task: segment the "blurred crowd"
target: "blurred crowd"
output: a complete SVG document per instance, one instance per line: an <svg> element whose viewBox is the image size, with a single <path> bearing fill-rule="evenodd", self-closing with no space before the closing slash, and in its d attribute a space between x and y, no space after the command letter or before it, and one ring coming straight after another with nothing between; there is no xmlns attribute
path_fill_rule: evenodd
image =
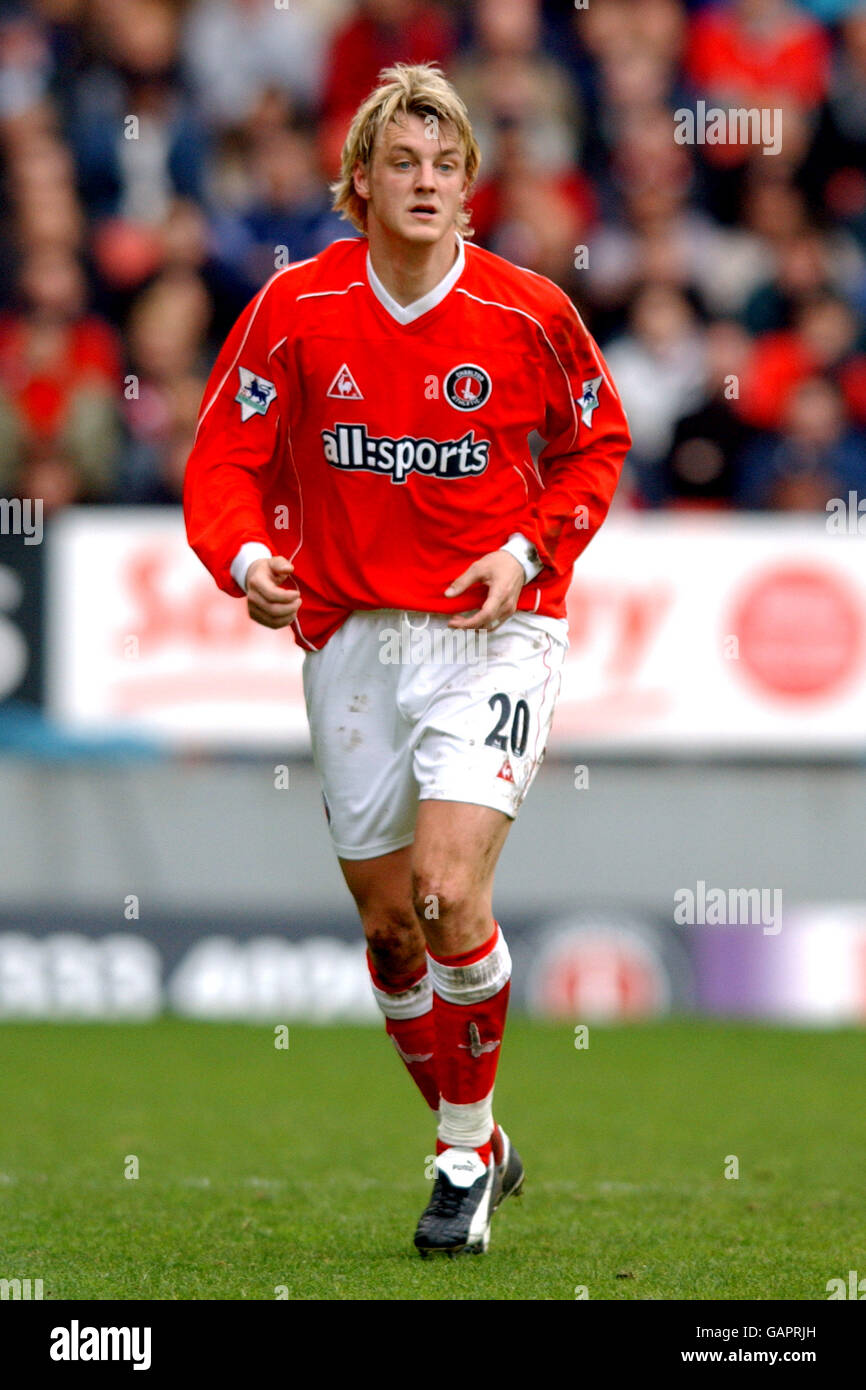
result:
<svg viewBox="0 0 866 1390"><path fill-rule="evenodd" d="M583 0L181 0L6 0L0 7L0 256L0 495L42 497L47 511L78 501L176 504L207 371L232 321L276 266L307 257L354 230L331 212L329 189L350 117L384 66L396 61L439 61L468 105L484 158L472 205L476 243L555 280L571 295L603 349L626 406L634 440L618 505L823 510L828 498L866 489L866 0ZM783 113L781 150L765 155L760 144L677 143L675 112L706 106L766 108Z"/></svg>

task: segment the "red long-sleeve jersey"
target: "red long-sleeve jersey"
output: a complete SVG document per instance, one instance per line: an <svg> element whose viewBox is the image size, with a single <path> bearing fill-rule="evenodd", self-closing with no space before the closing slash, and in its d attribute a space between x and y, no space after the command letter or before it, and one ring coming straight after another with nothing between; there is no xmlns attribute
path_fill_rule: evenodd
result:
<svg viewBox="0 0 866 1390"><path fill-rule="evenodd" d="M302 603L292 629L304 649L320 649L353 610L387 608L454 613L482 606L487 590L480 584L449 600L443 590L474 561L520 532L536 545L543 568L521 593L519 608L561 618L573 565L607 514L630 441L625 414L600 352L567 296L550 281L458 239L458 259L441 284L408 309L394 302L373 271L365 238L338 240L316 257L278 270L244 311L226 341L208 383L185 479L184 510L189 543L225 592L243 593L230 570L242 546L254 541L291 560Z"/></svg>

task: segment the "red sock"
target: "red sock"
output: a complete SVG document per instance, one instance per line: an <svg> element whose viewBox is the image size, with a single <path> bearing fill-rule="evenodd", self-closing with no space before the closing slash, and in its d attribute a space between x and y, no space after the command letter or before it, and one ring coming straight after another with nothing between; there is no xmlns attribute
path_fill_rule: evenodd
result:
<svg viewBox="0 0 866 1390"><path fill-rule="evenodd" d="M389 981L387 985L378 974L368 951L367 959L374 995L385 1017L385 1028L413 1080L431 1109L438 1112L440 1096L435 1061L435 1039L432 1004L432 993L426 966L420 971L401 979Z"/></svg>
<svg viewBox="0 0 866 1390"><path fill-rule="evenodd" d="M435 1063L435 1038L432 1008L424 1014L416 1018L402 1020L386 1018L385 1027L394 1044L395 1048L432 1111L439 1111L440 1095Z"/></svg>
<svg viewBox="0 0 866 1390"><path fill-rule="evenodd" d="M489 1160L493 1133L492 1098L510 992L511 959L501 931L496 923L489 939L478 948L456 956L435 957L428 951L433 987L433 1015L437 1069L441 1097L437 1153L451 1146L474 1147L485 1163Z"/></svg>

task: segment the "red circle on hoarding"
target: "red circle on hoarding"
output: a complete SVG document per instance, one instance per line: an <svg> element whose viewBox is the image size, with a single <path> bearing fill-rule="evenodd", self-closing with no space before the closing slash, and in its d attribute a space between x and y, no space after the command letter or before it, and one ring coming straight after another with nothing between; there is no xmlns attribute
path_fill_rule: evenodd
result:
<svg viewBox="0 0 866 1390"><path fill-rule="evenodd" d="M829 697L850 679L860 660L863 642L863 620L859 598L839 572L821 566L786 565L760 575L740 596L733 617L733 632L737 637L740 668L767 693L783 698L818 699Z"/></svg>
<svg viewBox="0 0 866 1390"><path fill-rule="evenodd" d="M591 1020L648 1018L662 1014L667 1009L670 992L664 965L657 951L630 932L602 927L558 932L546 945L536 966L531 990L535 1008L543 1015L554 1018L584 1017Z"/></svg>

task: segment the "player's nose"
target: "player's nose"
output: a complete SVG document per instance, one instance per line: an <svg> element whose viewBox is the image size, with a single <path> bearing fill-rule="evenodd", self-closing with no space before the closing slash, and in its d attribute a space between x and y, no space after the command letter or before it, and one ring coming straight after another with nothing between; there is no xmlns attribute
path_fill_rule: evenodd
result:
<svg viewBox="0 0 866 1390"><path fill-rule="evenodd" d="M416 191L422 190L426 191L435 187L434 165L432 159L428 160L424 160L419 163L418 172L416 178Z"/></svg>

